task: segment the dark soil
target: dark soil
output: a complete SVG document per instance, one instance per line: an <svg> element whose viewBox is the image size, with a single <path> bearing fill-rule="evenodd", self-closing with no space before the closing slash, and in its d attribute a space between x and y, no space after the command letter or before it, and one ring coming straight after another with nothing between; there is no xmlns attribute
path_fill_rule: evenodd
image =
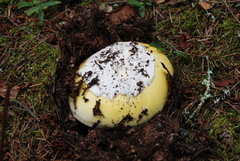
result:
<svg viewBox="0 0 240 161"><path fill-rule="evenodd" d="M58 124L60 132L57 137L52 137L52 142L58 150L69 151L69 155L63 158L70 158L76 160L133 160L154 160L158 161L163 160L179 160L180 158L186 160L203 160L211 158L220 158L215 153L215 142L201 129L198 133L194 133L191 140L186 140L181 133L185 129L193 128L187 124L181 116L183 99L183 86L178 80L178 74L176 71L174 78L169 78L171 88L169 92L169 99L163 111L159 113L149 122L137 127L121 127L110 129L89 128L76 121L71 114L68 102L68 97L74 89L74 83L75 73L81 62L99 50L117 41L137 41L146 43L150 43L153 39L154 35L154 19L143 19L137 16L133 12L124 18L118 15L121 20L111 19L116 12L106 13L100 10L96 7L92 6L87 8L77 8L75 14L62 29L60 33L59 43L61 56L57 66L55 82L52 95L57 109L57 119L51 115L47 115L42 119L51 124ZM172 63L177 67L177 62Z"/></svg>

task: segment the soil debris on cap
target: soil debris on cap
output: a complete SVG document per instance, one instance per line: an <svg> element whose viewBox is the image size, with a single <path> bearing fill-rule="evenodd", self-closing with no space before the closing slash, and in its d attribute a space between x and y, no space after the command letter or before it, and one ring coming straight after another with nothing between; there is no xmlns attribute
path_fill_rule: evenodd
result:
<svg viewBox="0 0 240 161"><path fill-rule="evenodd" d="M97 102L96 100L96 103L93 109L93 115L96 116L104 116L102 113L100 107L101 101L100 98Z"/></svg>
<svg viewBox="0 0 240 161"><path fill-rule="evenodd" d="M128 95L136 97L145 87L150 85L154 76L154 68L155 64L154 55L148 55L146 50L144 46L140 44L129 42L117 42L107 47L102 49L87 59L83 67L78 71L79 75L83 78L84 82L89 86L88 88L95 96L99 96L103 95L112 100L116 94ZM97 78L97 81L94 79Z"/></svg>

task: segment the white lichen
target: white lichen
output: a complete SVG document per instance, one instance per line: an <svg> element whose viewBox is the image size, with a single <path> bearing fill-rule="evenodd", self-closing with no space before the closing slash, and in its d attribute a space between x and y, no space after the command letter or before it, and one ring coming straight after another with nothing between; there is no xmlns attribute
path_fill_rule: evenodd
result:
<svg viewBox="0 0 240 161"><path fill-rule="evenodd" d="M207 74L207 78L202 81L202 84L206 86L206 87L205 91L203 95L200 99L200 102L197 107L196 110L194 110L192 114L191 114L186 122L189 122L202 107L206 100L211 97L210 91L211 81L211 76L212 72L209 67L209 63L208 66ZM208 56L207 55L206 57L207 63L209 60Z"/></svg>

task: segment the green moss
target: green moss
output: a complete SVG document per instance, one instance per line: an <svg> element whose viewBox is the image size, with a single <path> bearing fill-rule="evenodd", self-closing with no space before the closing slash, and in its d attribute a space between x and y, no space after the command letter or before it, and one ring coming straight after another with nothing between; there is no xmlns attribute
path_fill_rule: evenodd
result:
<svg viewBox="0 0 240 161"><path fill-rule="evenodd" d="M172 26L173 28L171 28L172 31L178 30L178 32L180 31L188 33L191 35L198 35L197 29L200 29L204 27L209 21L207 16L205 10L202 9L198 7L194 7L188 6L189 7L184 6L177 9L180 11L174 11L178 14L171 15L172 19ZM175 30L173 29L174 28L175 28ZM174 34L176 33L175 31Z"/></svg>
<svg viewBox="0 0 240 161"><path fill-rule="evenodd" d="M7 40L7 38L1 37L0 38L0 46L4 46L6 44Z"/></svg>
<svg viewBox="0 0 240 161"><path fill-rule="evenodd" d="M32 131L32 132L34 136L34 137L38 138L42 137L42 135L40 131Z"/></svg>
<svg viewBox="0 0 240 161"><path fill-rule="evenodd" d="M236 39L238 29L240 28L240 23L239 25L236 21L235 23L231 18L226 18L226 19L224 18L221 24L219 24L220 31L219 35L220 33L220 40L228 41L232 41L230 42L234 41L235 37Z"/></svg>
<svg viewBox="0 0 240 161"><path fill-rule="evenodd" d="M59 54L57 48L50 45L37 39L38 31L32 34L27 34L23 32L20 41L16 42L19 47L14 50L10 53L9 60L4 66L2 70L6 73L10 73L10 81L13 86L16 85L22 86L21 85L25 84L28 86L22 89L18 94L17 100L21 102L31 102L30 106L36 110L40 114L46 112L46 109L49 109L49 102L46 98L48 95L48 90L45 85L50 83L50 79L55 69L56 61ZM20 29L15 28L12 32L14 33L19 31ZM11 79L13 77L15 79Z"/></svg>
<svg viewBox="0 0 240 161"><path fill-rule="evenodd" d="M186 10L182 12L181 13L180 15L183 20L181 24L181 28L182 28L184 32L187 31L191 31L193 35L197 34L196 29L200 28L202 23L201 18L200 19L202 13L198 11L193 8L192 9Z"/></svg>
<svg viewBox="0 0 240 161"><path fill-rule="evenodd" d="M230 134L231 141L230 142L229 146L227 146L219 142L220 145L218 151L219 154L224 157L225 160L233 160L237 158L237 156L240 152L240 142L239 138L240 126L239 121L240 123L240 116L238 112L236 111L231 111L225 114L222 114L215 118L211 123L212 124L211 128L209 132L210 136L216 139L217 140L219 140L218 136L220 135L218 134L225 133L223 132Z"/></svg>

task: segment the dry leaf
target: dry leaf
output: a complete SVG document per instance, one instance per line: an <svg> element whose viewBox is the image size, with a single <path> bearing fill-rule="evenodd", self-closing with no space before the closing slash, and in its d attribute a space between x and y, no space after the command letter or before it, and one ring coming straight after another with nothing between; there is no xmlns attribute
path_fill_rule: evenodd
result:
<svg viewBox="0 0 240 161"><path fill-rule="evenodd" d="M175 131L178 131L180 127L180 123L178 119L175 119L174 122L174 126L173 126Z"/></svg>
<svg viewBox="0 0 240 161"><path fill-rule="evenodd" d="M237 81L233 80L224 80L222 81L221 81L215 84L215 86L220 87L230 86L228 85L233 84Z"/></svg>
<svg viewBox="0 0 240 161"><path fill-rule="evenodd" d="M132 7L129 5L125 5L125 6L119 9L120 10L113 11L113 12L109 14L109 17L110 21L114 24L119 24L122 22L120 21L126 20L130 18L134 15L134 11Z"/></svg>
<svg viewBox="0 0 240 161"><path fill-rule="evenodd" d="M184 35L180 35L179 41L180 45L181 48L184 49L185 49L187 45L185 36Z"/></svg>
<svg viewBox="0 0 240 161"><path fill-rule="evenodd" d="M165 2L167 0L155 0L154 2L155 4L159 4Z"/></svg>
<svg viewBox="0 0 240 161"><path fill-rule="evenodd" d="M206 10L208 10L212 8L212 5L206 2L199 1L198 4L203 8Z"/></svg>
<svg viewBox="0 0 240 161"><path fill-rule="evenodd" d="M10 91L10 99L12 99L16 98L17 95L20 89L20 86L14 86ZM6 97L6 94L8 86L3 86L1 87L0 88L0 96L4 98Z"/></svg>

